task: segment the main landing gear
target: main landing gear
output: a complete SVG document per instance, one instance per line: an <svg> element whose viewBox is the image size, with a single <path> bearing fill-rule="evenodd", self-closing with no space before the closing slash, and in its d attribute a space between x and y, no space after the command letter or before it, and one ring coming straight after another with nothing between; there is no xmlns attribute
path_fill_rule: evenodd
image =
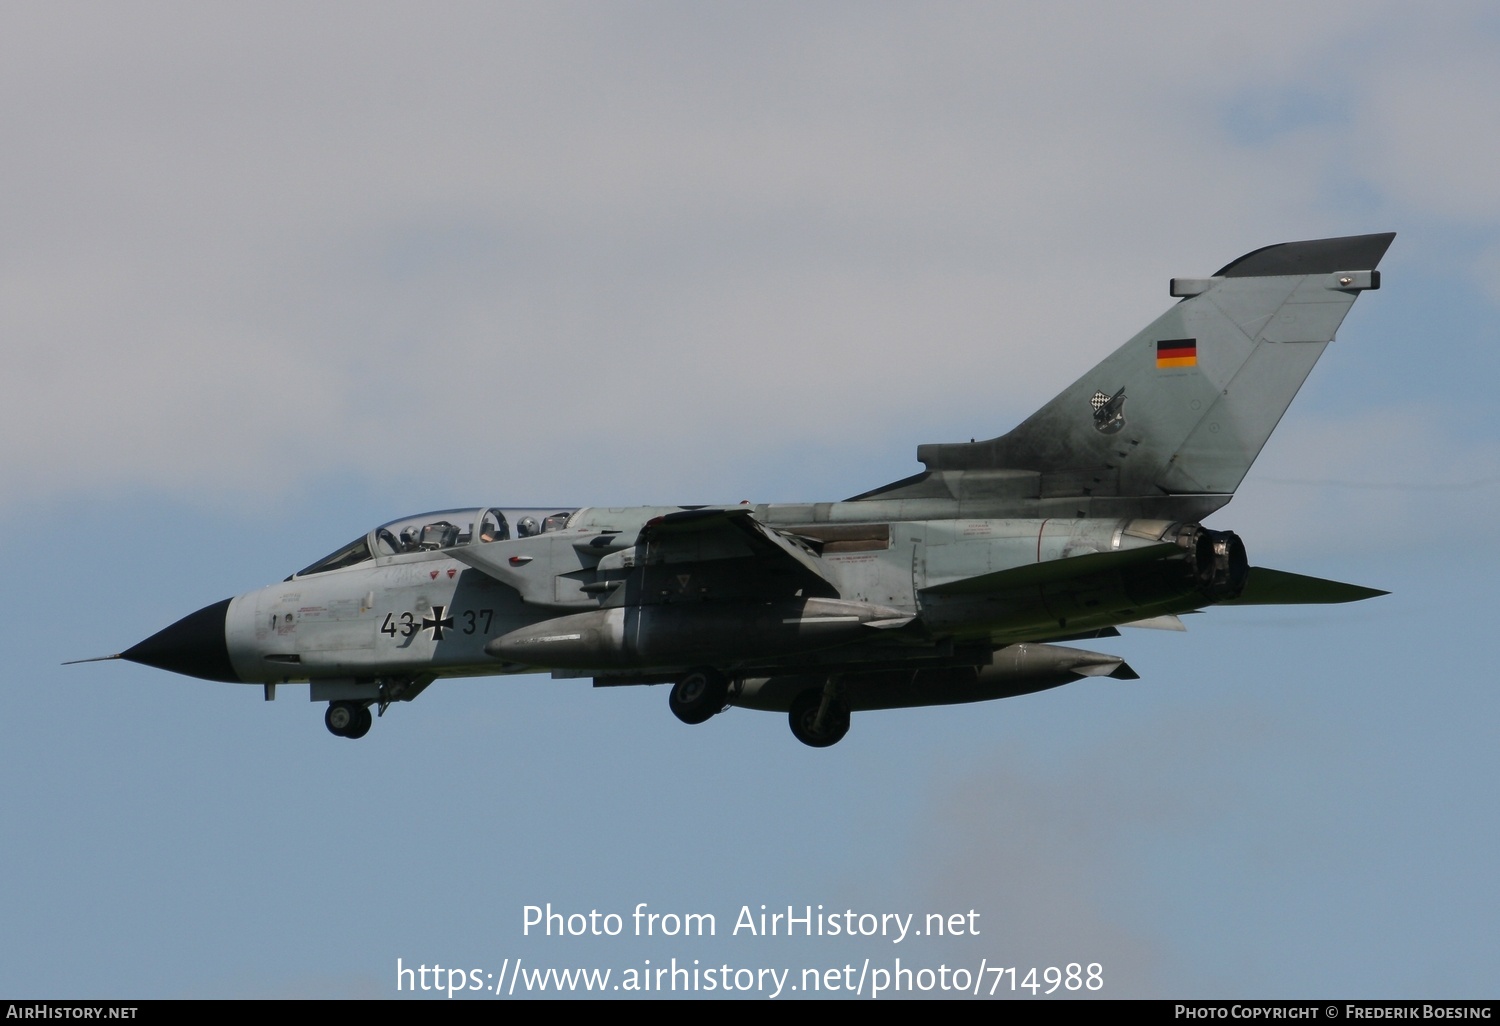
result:
<svg viewBox="0 0 1500 1026"><path fill-rule="evenodd" d="M673 687L669 697L669 706L674 715L683 722L692 725L703 723L723 710L727 703L730 681L726 675L712 668L705 667L692 670L679 679Z"/></svg>
<svg viewBox="0 0 1500 1026"><path fill-rule="evenodd" d="M821 748L833 746L847 734L851 721L851 710L842 695L838 677L830 677L823 689L809 688L803 691L793 700L789 713L790 729L797 739L808 746Z"/></svg>
<svg viewBox="0 0 1500 1026"><path fill-rule="evenodd" d="M362 738L371 728L373 717L367 704L355 701L335 701L330 703L325 714L325 724L328 730L336 736L354 739Z"/></svg>
<svg viewBox="0 0 1500 1026"><path fill-rule="evenodd" d="M843 693L841 674L831 674L822 687L809 687L797 694L792 701L789 712L789 727L798 740L811 747L826 748L838 743L849 731L851 720L851 709ZM669 698L669 708L681 722L693 725L704 723L725 709L731 690L731 680L727 675L711 667L700 667L687 672L673 685Z"/></svg>

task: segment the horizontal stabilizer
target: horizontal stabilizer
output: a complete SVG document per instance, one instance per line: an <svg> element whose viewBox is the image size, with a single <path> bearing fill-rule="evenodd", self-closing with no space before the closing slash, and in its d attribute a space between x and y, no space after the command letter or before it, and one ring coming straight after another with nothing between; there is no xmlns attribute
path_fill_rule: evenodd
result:
<svg viewBox="0 0 1500 1026"><path fill-rule="evenodd" d="M1218 604L1225 605L1328 604L1345 603L1390 594L1385 591L1282 571L1254 566L1250 571L1245 588L1239 597Z"/></svg>
<svg viewBox="0 0 1500 1026"><path fill-rule="evenodd" d="M1041 585L1085 577L1160 560L1176 554L1181 555L1184 550L1174 543L1162 543L1120 551L1101 552L1025 565L946 583L923 589L925 594L954 595L968 595Z"/></svg>

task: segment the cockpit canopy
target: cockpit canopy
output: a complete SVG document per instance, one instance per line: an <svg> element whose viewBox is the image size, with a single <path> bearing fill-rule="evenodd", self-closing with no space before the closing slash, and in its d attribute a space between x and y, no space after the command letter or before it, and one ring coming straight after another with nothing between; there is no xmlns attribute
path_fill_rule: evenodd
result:
<svg viewBox="0 0 1500 1026"><path fill-rule="evenodd" d="M485 507L431 512L402 518L380 526L293 575L298 578L353 566L377 558L383 559L410 553L438 551L468 544L510 540L562 529L576 509Z"/></svg>

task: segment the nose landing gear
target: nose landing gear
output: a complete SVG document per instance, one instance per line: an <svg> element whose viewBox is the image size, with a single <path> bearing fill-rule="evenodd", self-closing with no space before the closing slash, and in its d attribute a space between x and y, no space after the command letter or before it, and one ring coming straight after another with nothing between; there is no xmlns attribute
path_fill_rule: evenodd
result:
<svg viewBox="0 0 1500 1026"><path fill-rule="evenodd" d="M355 701L335 701L330 703L325 714L325 727L336 736L354 739L362 738L370 730L373 718L368 705Z"/></svg>

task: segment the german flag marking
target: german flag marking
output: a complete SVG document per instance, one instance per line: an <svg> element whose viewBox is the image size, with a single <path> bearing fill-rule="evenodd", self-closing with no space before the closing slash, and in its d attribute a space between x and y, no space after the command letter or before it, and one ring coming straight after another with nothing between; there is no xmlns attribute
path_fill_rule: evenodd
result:
<svg viewBox="0 0 1500 1026"><path fill-rule="evenodd" d="M1188 367L1195 367L1197 363L1197 341L1191 338L1187 339L1161 340L1157 342L1156 365L1158 369Z"/></svg>

